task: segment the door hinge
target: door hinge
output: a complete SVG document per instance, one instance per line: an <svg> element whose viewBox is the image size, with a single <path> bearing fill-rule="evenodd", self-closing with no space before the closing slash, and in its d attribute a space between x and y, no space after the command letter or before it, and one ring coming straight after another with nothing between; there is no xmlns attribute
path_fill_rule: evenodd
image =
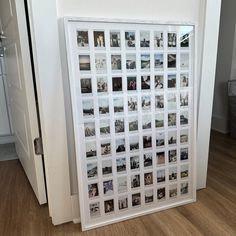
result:
<svg viewBox="0 0 236 236"><path fill-rule="evenodd" d="M43 154L43 149L42 138L40 137L34 139L34 144L35 154L38 155L43 155L44 153Z"/></svg>

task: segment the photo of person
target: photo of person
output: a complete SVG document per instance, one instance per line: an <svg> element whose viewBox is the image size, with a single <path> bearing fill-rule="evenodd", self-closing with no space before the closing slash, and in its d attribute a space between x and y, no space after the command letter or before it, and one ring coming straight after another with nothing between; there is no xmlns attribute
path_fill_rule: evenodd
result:
<svg viewBox="0 0 236 236"><path fill-rule="evenodd" d="M163 53L158 53L160 54L154 54L154 68L158 70L160 70L164 69L164 57Z"/></svg>
<svg viewBox="0 0 236 236"><path fill-rule="evenodd" d="M136 188L140 187L140 175L138 174L136 175L132 175L131 178L131 188Z"/></svg>
<svg viewBox="0 0 236 236"><path fill-rule="evenodd" d="M177 143L177 131L175 130L173 131L169 131L168 134L168 144L171 145L176 145Z"/></svg>
<svg viewBox="0 0 236 236"><path fill-rule="evenodd" d="M189 54L187 53L181 53L180 56L180 68L181 70L185 70L189 69Z"/></svg>
<svg viewBox="0 0 236 236"><path fill-rule="evenodd" d="M155 75L154 80L155 78L155 89L163 89L164 87L164 76L162 75Z"/></svg>
<svg viewBox="0 0 236 236"><path fill-rule="evenodd" d="M165 133L163 132L159 133L157 133L156 136L156 147L161 147L165 145Z"/></svg>
<svg viewBox="0 0 236 236"><path fill-rule="evenodd" d="M174 68L176 68L176 54L174 53L170 54L168 54L167 57L168 63L168 67L169 69Z"/></svg>
<svg viewBox="0 0 236 236"><path fill-rule="evenodd" d="M168 33L168 47L171 48L176 47L177 43L177 34L175 33Z"/></svg>
<svg viewBox="0 0 236 236"><path fill-rule="evenodd" d="M163 128L164 128L164 114L163 113L159 113L155 115L155 127L160 129Z"/></svg>
<svg viewBox="0 0 236 236"><path fill-rule="evenodd" d="M125 176L121 176L123 177L118 177L117 181L118 189L118 194L127 192L127 177Z"/></svg>
<svg viewBox="0 0 236 236"><path fill-rule="evenodd" d="M105 46L105 35L104 31L95 31L93 32L94 36L94 47L99 48L104 48Z"/></svg>
<svg viewBox="0 0 236 236"><path fill-rule="evenodd" d="M142 118L142 126L143 130L150 129L152 128L152 116L150 115L144 115Z"/></svg>
<svg viewBox="0 0 236 236"><path fill-rule="evenodd" d="M180 38L180 47L183 48L188 48L189 46L189 36L190 38L189 33L184 33L186 34L182 34Z"/></svg>
<svg viewBox="0 0 236 236"><path fill-rule="evenodd" d="M133 207L138 206L142 205L141 204L141 193L135 193L137 194L132 194L132 205Z"/></svg>
<svg viewBox="0 0 236 236"><path fill-rule="evenodd" d="M161 183L165 182L166 179L165 174L165 169L160 169L162 170L157 170L157 183Z"/></svg>
<svg viewBox="0 0 236 236"><path fill-rule="evenodd" d="M128 197L126 196L121 196L123 197L119 197L118 200L118 206L119 210L127 209L128 207Z"/></svg>
<svg viewBox="0 0 236 236"><path fill-rule="evenodd" d="M141 54L141 69L144 70L150 70L150 66L151 62L150 61L150 54Z"/></svg>
<svg viewBox="0 0 236 236"><path fill-rule="evenodd" d="M122 66L121 55L117 54L113 54L112 56L111 54L111 67L112 71L116 71L121 70Z"/></svg>
<svg viewBox="0 0 236 236"><path fill-rule="evenodd" d="M142 96L141 99L142 105L142 109L143 111L147 111L151 109L151 96Z"/></svg>
<svg viewBox="0 0 236 236"><path fill-rule="evenodd" d="M126 33L125 31L125 40L126 48L135 48L135 32L131 31L127 31Z"/></svg>
<svg viewBox="0 0 236 236"><path fill-rule="evenodd" d="M99 93L103 92L107 92L108 90L108 86L107 77L98 77L97 80L97 92Z"/></svg>
<svg viewBox="0 0 236 236"><path fill-rule="evenodd" d="M169 163L176 163L177 161L177 150L175 149L173 150L169 150L168 153L168 157Z"/></svg>
<svg viewBox="0 0 236 236"><path fill-rule="evenodd" d="M181 88L186 87L190 86L189 85L189 74L187 73L183 73L181 74L180 75L180 86Z"/></svg>
<svg viewBox="0 0 236 236"><path fill-rule="evenodd" d="M188 133L189 133L188 129L182 129L184 130L180 130L180 144L187 144L188 142Z"/></svg>
<svg viewBox="0 0 236 236"><path fill-rule="evenodd" d="M137 111L138 110L138 106L137 97L135 96L131 96L133 97L128 97L128 111L133 112Z"/></svg>
<svg viewBox="0 0 236 236"><path fill-rule="evenodd" d="M112 31L110 31L110 47L115 48L120 48L121 45L120 32Z"/></svg>
<svg viewBox="0 0 236 236"><path fill-rule="evenodd" d="M153 190L146 190L145 193L145 202L146 204L151 203L152 203L154 199L153 194Z"/></svg>
<svg viewBox="0 0 236 236"><path fill-rule="evenodd" d="M110 121L108 120L101 120L100 123L100 134L101 136L105 135L109 135L110 133Z"/></svg>
<svg viewBox="0 0 236 236"><path fill-rule="evenodd" d="M136 116L134 117L129 117L129 129L130 133L132 131L137 131L138 129L138 120Z"/></svg>
<svg viewBox="0 0 236 236"><path fill-rule="evenodd" d="M188 193L188 186L189 186L187 182L183 182L185 183L181 183L181 190L180 188L181 195L189 194Z"/></svg>
<svg viewBox="0 0 236 236"><path fill-rule="evenodd" d="M173 184L175 185L170 185L169 188L169 197L172 198L176 198L177 196L177 184Z"/></svg>
<svg viewBox="0 0 236 236"><path fill-rule="evenodd" d="M95 136L95 123L93 122L86 122L85 124L84 122L84 127L85 137L90 137Z"/></svg>
<svg viewBox="0 0 236 236"><path fill-rule="evenodd" d="M181 126L188 125L188 111L180 111L180 124Z"/></svg>
<svg viewBox="0 0 236 236"><path fill-rule="evenodd" d="M150 89L151 85L151 83L150 76L144 75L142 76L141 77L141 89L144 90Z"/></svg>
<svg viewBox="0 0 236 236"><path fill-rule="evenodd" d="M168 77L168 88L176 88L176 74L169 74Z"/></svg>
<svg viewBox="0 0 236 236"><path fill-rule="evenodd" d="M154 48L157 49L163 49L164 45L164 39L163 32L159 31L155 31L154 34Z"/></svg>
<svg viewBox="0 0 236 236"><path fill-rule="evenodd" d="M174 181L177 180L177 167L172 167L170 168L169 169L169 179L170 181Z"/></svg>
<svg viewBox="0 0 236 236"><path fill-rule="evenodd" d="M90 71L91 67L90 62L90 55L79 55L79 68L81 72L86 72Z"/></svg>
<svg viewBox="0 0 236 236"><path fill-rule="evenodd" d="M113 103L114 109L114 113L120 113L124 112L124 102L122 96L120 99L120 97L118 98L114 98Z"/></svg>
<svg viewBox="0 0 236 236"><path fill-rule="evenodd" d="M157 152L156 155L157 162L157 166L160 165L166 164L165 163L165 152L163 151L159 152Z"/></svg>
<svg viewBox="0 0 236 236"><path fill-rule="evenodd" d="M112 77L112 84L113 92L115 92L122 91L122 77Z"/></svg>
<svg viewBox="0 0 236 236"><path fill-rule="evenodd" d="M116 142L116 153L118 153L125 152L126 148L125 150L125 139L124 138L122 139L117 139Z"/></svg>
<svg viewBox="0 0 236 236"><path fill-rule="evenodd" d="M189 166L187 165L182 165L181 168L181 174L180 172L181 178L187 178L189 175Z"/></svg>
<svg viewBox="0 0 236 236"><path fill-rule="evenodd" d="M136 68L136 54L126 54L126 68L128 71L133 70L137 69Z"/></svg>
<svg viewBox="0 0 236 236"><path fill-rule="evenodd" d="M94 115L94 107L93 100L83 100L82 104L83 108L83 114L86 118L86 116L90 116Z"/></svg>
<svg viewBox="0 0 236 236"><path fill-rule="evenodd" d="M115 133L121 133L125 131L125 125L124 118L118 118L120 119L116 119L114 125L115 123Z"/></svg>
<svg viewBox="0 0 236 236"><path fill-rule="evenodd" d="M188 160L188 148L181 148L180 151L180 159L181 161L185 161Z"/></svg>
<svg viewBox="0 0 236 236"><path fill-rule="evenodd" d="M95 64L96 72L99 73L105 73L107 69L106 56L106 54L95 54Z"/></svg>
<svg viewBox="0 0 236 236"><path fill-rule="evenodd" d="M130 77L127 77L127 90L129 91L133 91L137 89L137 86L136 77L134 76Z"/></svg>
<svg viewBox="0 0 236 236"><path fill-rule="evenodd" d="M88 31L82 30L78 30L77 33L77 43L78 47L85 48L89 46L89 42Z"/></svg>
<svg viewBox="0 0 236 236"><path fill-rule="evenodd" d="M105 140L101 141L101 155L104 156L112 154L111 153L111 142L109 141L103 141Z"/></svg>
<svg viewBox="0 0 236 236"><path fill-rule="evenodd" d="M81 93L84 94L88 93L92 93L92 87L91 78L81 78L80 82L81 88Z"/></svg>
<svg viewBox="0 0 236 236"><path fill-rule="evenodd" d="M91 218L95 217L99 217L100 215L100 203L98 202L94 203L89 204L90 216Z"/></svg>
<svg viewBox="0 0 236 236"><path fill-rule="evenodd" d="M106 214L109 213L114 212L114 200L112 199L110 200L108 200L104 201L104 210Z"/></svg>
<svg viewBox="0 0 236 236"><path fill-rule="evenodd" d="M109 175L112 174L112 160L106 160L102 161L102 173L105 177L105 175Z"/></svg>
<svg viewBox="0 0 236 236"><path fill-rule="evenodd" d="M174 93L168 93L168 109L171 110L175 110L177 107L176 94Z"/></svg>
<svg viewBox="0 0 236 236"><path fill-rule="evenodd" d="M165 187L161 187L163 188L158 188L157 191L157 199L160 200L165 200L166 195L165 191L166 193Z"/></svg>
<svg viewBox="0 0 236 236"><path fill-rule="evenodd" d="M93 162L91 163L87 163L87 176L89 179L92 178L97 178L98 174L98 171L97 162Z"/></svg>
<svg viewBox="0 0 236 236"><path fill-rule="evenodd" d="M130 136L129 142L130 146L130 151L135 151L139 150L139 136Z"/></svg>
<svg viewBox="0 0 236 236"><path fill-rule="evenodd" d="M133 170L138 170L140 167L140 161L139 156L131 156L130 159L130 169Z"/></svg>
<svg viewBox="0 0 236 236"><path fill-rule="evenodd" d="M141 31L140 34L140 47L143 48L149 48L150 46L150 32L148 31Z"/></svg>
<svg viewBox="0 0 236 236"><path fill-rule="evenodd" d="M86 158L92 158L96 157L97 153L96 148L96 142L87 142L85 146L86 150Z"/></svg>
<svg viewBox="0 0 236 236"><path fill-rule="evenodd" d="M151 148L152 146L152 136L150 135L146 135L144 136L143 137L143 148Z"/></svg>
<svg viewBox="0 0 236 236"><path fill-rule="evenodd" d="M89 198L93 198L99 196L99 194L98 183L92 183L94 184L89 184L88 187L88 194Z"/></svg>
<svg viewBox="0 0 236 236"><path fill-rule="evenodd" d="M124 157L116 159L116 163L117 173L126 172L126 159L127 158Z"/></svg>
<svg viewBox="0 0 236 236"><path fill-rule="evenodd" d="M152 153L145 153L143 156L143 164L145 168L150 167L152 167L153 161L152 157Z"/></svg>
<svg viewBox="0 0 236 236"><path fill-rule="evenodd" d="M180 106L183 107L187 107L188 105L188 100L189 96L188 98L188 92L181 92L180 95Z"/></svg>
<svg viewBox="0 0 236 236"><path fill-rule="evenodd" d="M146 186L154 184L153 183L153 173L151 172L147 172L149 173L144 173L144 185Z"/></svg>
<svg viewBox="0 0 236 236"><path fill-rule="evenodd" d="M104 181L103 184L103 192L105 196L110 195L114 194L113 193L113 180L106 180L108 181Z"/></svg>
<svg viewBox="0 0 236 236"><path fill-rule="evenodd" d="M168 127L175 127L176 125L176 120L177 116L176 118L176 113L168 113Z"/></svg>
<svg viewBox="0 0 236 236"><path fill-rule="evenodd" d="M158 109L162 109L160 110L164 109L164 95L156 95L155 98L155 108Z"/></svg>
<svg viewBox="0 0 236 236"><path fill-rule="evenodd" d="M99 113L101 115L105 115L109 114L109 102L108 98L100 98L99 100L98 98Z"/></svg>

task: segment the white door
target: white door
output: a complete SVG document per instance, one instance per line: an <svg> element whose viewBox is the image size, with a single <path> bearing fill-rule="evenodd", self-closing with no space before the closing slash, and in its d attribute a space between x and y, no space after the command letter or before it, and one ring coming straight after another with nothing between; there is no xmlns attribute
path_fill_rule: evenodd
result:
<svg viewBox="0 0 236 236"><path fill-rule="evenodd" d="M34 139L39 137L39 126L37 118L36 102L35 97L31 63L30 56L28 36L25 11L24 0L0 0L0 14L1 26L5 39L2 39L2 43L5 48L5 54L4 58L5 64L5 70L9 91L9 97L13 126L15 137L16 149L18 156L27 176L37 198L40 204L47 203L44 177L42 155L36 155L34 151Z"/></svg>

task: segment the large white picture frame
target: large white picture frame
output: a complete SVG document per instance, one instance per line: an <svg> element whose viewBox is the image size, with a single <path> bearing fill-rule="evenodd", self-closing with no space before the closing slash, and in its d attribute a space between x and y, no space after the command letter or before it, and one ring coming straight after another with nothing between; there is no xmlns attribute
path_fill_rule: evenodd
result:
<svg viewBox="0 0 236 236"><path fill-rule="evenodd" d="M192 202L196 201L196 157L195 153L196 141L196 114L197 92L195 70L196 66L195 53L195 28L193 24L161 24L157 22L122 21L117 20L78 18L65 19L65 29L68 63L76 152L82 230L86 230Z"/></svg>

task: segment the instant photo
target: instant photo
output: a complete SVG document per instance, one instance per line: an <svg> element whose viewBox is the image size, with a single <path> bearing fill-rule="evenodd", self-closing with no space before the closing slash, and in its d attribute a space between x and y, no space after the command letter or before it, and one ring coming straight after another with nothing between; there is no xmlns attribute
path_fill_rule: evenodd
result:
<svg viewBox="0 0 236 236"><path fill-rule="evenodd" d="M101 216L100 215L100 203L98 202L94 203L89 204L90 213L90 217L92 218Z"/></svg>
<svg viewBox="0 0 236 236"><path fill-rule="evenodd" d="M181 70L185 70L189 69L189 54L187 53L181 53L180 56L180 68Z"/></svg>
<svg viewBox="0 0 236 236"><path fill-rule="evenodd" d="M85 137L90 137L95 136L95 123L93 122L87 122L89 123L84 123L84 127Z"/></svg>
<svg viewBox="0 0 236 236"><path fill-rule="evenodd" d="M156 136L156 147L159 147L157 148L162 147L165 145L165 133L163 132L159 133L157 133Z"/></svg>
<svg viewBox="0 0 236 236"><path fill-rule="evenodd" d="M105 214L111 213L114 212L114 200L112 199L110 200L108 200L104 201L104 208Z"/></svg>
<svg viewBox="0 0 236 236"><path fill-rule="evenodd" d="M148 136L143 136L143 148L151 148L152 146L152 136L150 135L146 135Z"/></svg>
<svg viewBox="0 0 236 236"><path fill-rule="evenodd" d="M136 112L138 109L138 104L137 97L135 96L131 96L133 97L128 97L128 111L131 112Z"/></svg>
<svg viewBox="0 0 236 236"><path fill-rule="evenodd" d="M130 136L129 142L130 146L130 151L135 151L139 150L139 136L138 135L136 136Z"/></svg>
<svg viewBox="0 0 236 236"><path fill-rule="evenodd" d="M176 113L168 113L168 127L175 127L176 125Z"/></svg>
<svg viewBox="0 0 236 236"><path fill-rule="evenodd" d="M87 166L87 176L89 179L93 178L97 178L98 174L98 171L97 162L92 162L94 163L88 163Z"/></svg>
<svg viewBox="0 0 236 236"><path fill-rule="evenodd" d="M153 194L153 190L146 190L145 193L145 202L146 204L151 203L152 203L154 199Z"/></svg>
<svg viewBox="0 0 236 236"><path fill-rule="evenodd" d="M155 75L155 79L154 77L155 81L155 89L163 89L164 87L164 76L162 75Z"/></svg>
<svg viewBox="0 0 236 236"><path fill-rule="evenodd" d="M157 49L163 49L164 45L164 37L163 32L159 31L155 31L154 34L154 48Z"/></svg>
<svg viewBox="0 0 236 236"><path fill-rule="evenodd" d="M177 196L177 184L173 184L175 185L170 185L169 190L169 198L176 198Z"/></svg>
<svg viewBox="0 0 236 236"><path fill-rule="evenodd" d="M106 73L107 67L106 58L106 54L95 54L95 64L96 72L99 73Z"/></svg>
<svg viewBox="0 0 236 236"><path fill-rule="evenodd" d="M89 72L91 68L90 61L90 56L88 55L79 55L79 68L81 72Z"/></svg>
<svg viewBox="0 0 236 236"><path fill-rule="evenodd" d="M153 164L152 153L145 153L143 156L143 164L145 168L152 167Z"/></svg>
<svg viewBox="0 0 236 236"><path fill-rule="evenodd" d="M104 93L108 91L108 84L107 77L98 77L97 80L97 92L100 93Z"/></svg>
<svg viewBox="0 0 236 236"><path fill-rule="evenodd" d="M126 68L129 72L131 69L131 71L136 69L136 54L126 54Z"/></svg>
<svg viewBox="0 0 236 236"><path fill-rule="evenodd" d="M107 140L105 141L101 141L101 155L104 156L112 154L111 153L111 142Z"/></svg>
<svg viewBox="0 0 236 236"><path fill-rule="evenodd" d="M150 66L151 62L150 61L150 54L141 54L141 69L144 70L150 70Z"/></svg>
<svg viewBox="0 0 236 236"><path fill-rule="evenodd" d="M159 201L164 200L165 200L166 196L165 190L166 192L165 187L161 187L163 188L158 188L157 191L157 198Z"/></svg>
<svg viewBox="0 0 236 236"><path fill-rule="evenodd" d="M188 92L181 92L180 95L180 106L183 107L187 107L188 105L189 99Z"/></svg>
<svg viewBox="0 0 236 236"><path fill-rule="evenodd" d="M141 100L142 104L142 109L143 111L147 111L151 109L151 96L142 96Z"/></svg>
<svg viewBox="0 0 236 236"><path fill-rule="evenodd" d="M127 177L125 176L121 176L123 177L118 177L117 182L118 187L118 191L119 195L121 193L127 192Z"/></svg>
<svg viewBox="0 0 236 236"><path fill-rule="evenodd" d="M123 133L125 130L125 123L123 118L119 118L121 119L116 119L114 124L115 126L115 133Z"/></svg>
<svg viewBox="0 0 236 236"><path fill-rule="evenodd" d="M188 136L189 132L188 129L183 129L185 130L180 130L180 142L181 144L185 144L188 143Z"/></svg>
<svg viewBox="0 0 236 236"><path fill-rule="evenodd" d="M142 205L141 204L141 193L135 193L137 194L132 194L132 206L134 207Z"/></svg>
<svg viewBox="0 0 236 236"><path fill-rule="evenodd" d="M177 167L173 167L169 168L169 181L173 181L177 180Z"/></svg>
<svg viewBox="0 0 236 236"><path fill-rule="evenodd" d="M168 77L168 88L176 88L176 74L169 74Z"/></svg>
<svg viewBox="0 0 236 236"><path fill-rule="evenodd" d="M184 33L186 34L182 34L180 38L180 47L183 48L188 48L189 46L189 37L190 37L189 33Z"/></svg>
<svg viewBox="0 0 236 236"><path fill-rule="evenodd" d="M181 111L180 114L180 124L181 126L188 125L188 111Z"/></svg>
<svg viewBox="0 0 236 236"><path fill-rule="evenodd" d="M79 30L78 32L77 30L77 43L78 47L83 48L87 48L89 46L89 42L88 31L84 30L83 32L83 30Z"/></svg>
<svg viewBox="0 0 236 236"><path fill-rule="evenodd" d="M104 31L95 31L93 32L94 38L94 47L97 48L104 48L105 46L105 35Z"/></svg>
<svg viewBox="0 0 236 236"><path fill-rule="evenodd" d="M189 175L189 166L187 165L182 165L181 168L181 174L180 172L181 178L187 178Z"/></svg>
<svg viewBox="0 0 236 236"><path fill-rule="evenodd" d="M114 113L123 113L124 111L124 103L123 98L114 98L113 103L114 109Z"/></svg>
<svg viewBox="0 0 236 236"><path fill-rule="evenodd" d="M153 183L153 173L151 172L147 172L149 173L144 173L144 185L146 186L154 184Z"/></svg>
<svg viewBox="0 0 236 236"><path fill-rule="evenodd" d="M169 69L174 68L172 69L176 68L176 54L172 53L174 54L169 54L167 55L168 67Z"/></svg>
<svg viewBox="0 0 236 236"><path fill-rule="evenodd" d="M109 135L110 133L110 121L108 120L103 120L101 121L100 122L100 134L101 136L105 135Z"/></svg>
<svg viewBox="0 0 236 236"><path fill-rule="evenodd" d="M177 107L176 94L174 93L169 93L168 96L168 109L171 110L175 110Z"/></svg>
<svg viewBox="0 0 236 236"><path fill-rule="evenodd" d="M169 163L176 163L177 161L177 150L175 149L173 150L169 150L168 153L168 157Z"/></svg>
<svg viewBox="0 0 236 236"><path fill-rule="evenodd" d="M93 198L99 196L99 194L98 183L93 183L95 184L89 184L88 187L88 194L89 198Z"/></svg>
<svg viewBox="0 0 236 236"><path fill-rule="evenodd" d="M113 54L112 56L111 54L111 67L112 71L120 71L122 66L121 55L117 54Z"/></svg>
<svg viewBox="0 0 236 236"><path fill-rule="evenodd" d="M140 167L140 160L139 156L131 156L130 159L130 169L133 170L138 170Z"/></svg>
<svg viewBox="0 0 236 236"><path fill-rule="evenodd" d="M140 47L143 48L149 48L150 46L150 32L148 31L141 31L140 34Z"/></svg>
<svg viewBox="0 0 236 236"><path fill-rule="evenodd" d="M110 195L114 194L113 193L113 180L106 180L108 181L104 181L103 184L103 192L105 196Z"/></svg>
<svg viewBox="0 0 236 236"><path fill-rule="evenodd" d="M177 131L169 131L168 134L168 144L171 145L176 145L177 143Z"/></svg>
<svg viewBox="0 0 236 236"><path fill-rule="evenodd" d="M188 160L188 148L181 148L180 151L180 159L181 161L185 161Z"/></svg>
<svg viewBox="0 0 236 236"><path fill-rule="evenodd" d="M142 90L146 90L151 88L151 81L150 76L144 75L142 76L141 77L141 88Z"/></svg>
<svg viewBox="0 0 236 236"><path fill-rule="evenodd" d="M130 91L135 91L137 88L137 84L136 77L134 76L130 77L127 77L127 90Z"/></svg>
<svg viewBox="0 0 236 236"><path fill-rule="evenodd" d="M129 130L130 132L134 131L138 131L138 119L135 115L135 117L129 117Z"/></svg>
<svg viewBox="0 0 236 236"><path fill-rule="evenodd" d="M138 174L136 175L132 175L131 178L131 188L136 188L140 187L140 175Z"/></svg>
<svg viewBox="0 0 236 236"><path fill-rule="evenodd" d="M110 47L113 48L120 48L121 44L121 41L120 32L112 31L110 33Z"/></svg>
<svg viewBox="0 0 236 236"><path fill-rule="evenodd" d="M104 175L108 175L112 174L112 160L103 160L102 163L102 174Z"/></svg>
<svg viewBox="0 0 236 236"><path fill-rule="evenodd" d="M127 158L124 157L116 159L116 163L117 173L127 172L126 171L126 159Z"/></svg>
<svg viewBox="0 0 236 236"><path fill-rule="evenodd" d="M155 98L155 108L158 109L164 109L164 95L156 95Z"/></svg>
<svg viewBox="0 0 236 236"><path fill-rule="evenodd" d="M122 77L112 77L112 84L113 92L117 92L122 91Z"/></svg>
<svg viewBox="0 0 236 236"><path fill-rule="evenodd" d="M163 151L158 152L156 154L157 166L162 165L166 164L165 163L165 152Z"/></svg>
<svg viewBox="0 0 236 236"><path fill-rule="evenodd" d="M135 48L135 32L131 31L126 31L125 34L125 40L126 48Z"/></svg>
<svg viewBox="0 0 236 236"><path fill-rule="evenodd" d="M125 152L126 148L125 147L125 139L117 139L116 142L116 153L121 153Z"/></svg>
<svg viewBox="0 0 236 236"><path fill-rule="evenodd" d="M100 115L108 115L109 113L109 102L108 98L102 98L98 100L99 112Z"/></svg>
<svg viewBox="0 0 236 236"><path fill-rule="evenodd" d="M84 78L86 79L82 79L80 80L81 84L80 82L81 86L81 93L83 94L92 93L92 87L91 78Z"/></svg>
<svg viewBox="0 0 236 236"><path fill-rule="evenodd" d="M128 197L126 196L121 196L123 197L119 197L118 200L118 204L119 210L127 209L128 207Z"/></svg>
<svg viewBox="0 0 236 236"><path fill-rule="evenodd" d="M160 169L162 170L157 170L157 183L161 183L165 182L166 179L165 174L165 169Z"/></svg>
<svg viewBox="0 0 236 236"><path fill-rule="evenodd" d="M155 117L155 127L160 129L163 128L164 128L164 113L158 113L160 114L156 114Z"/></svg>
<svg viewBox="0 0 236 236"><path fill-rule="evenodd" d="M190 86L189 85L189 74L187 73L182 73L184 74L180 74L180 87L183 88Z"/></svg>
<svg viewBox="0 0 236 236"><path fill-rule="evenodd" d="M91 158L96 157L97 154L96 143L94 140L94 142L90 142L86 143L85 147L86 149L86 158Z"/></svg>
<svg viewBox="0 0 236 236"><path fill-rule="evenodd" d="M164 55L162 54L154 54L154 68L157 70L162 70L164 67Z"/></svg>
<svg viewBox="0 0 236 236"><path fill-rule="evenodd" d="M152 116L150 115L144 115L142 118L142 126L143 130L151 129L152 127Z"/></svg>
<svg viewBox="0 0 236 236"><path fill-rule="evenodd" d="M171 48L175 48L177 44L177 34L175 33L168 33L168 47Z"/></svg>
<svg viewBox="0 0 236 236"><path fill-rule="evenodd" d="M189 190L189 186L187 182L185 183L181 183L181 190L180 188L181 195L185 195L188 194Z"/></svg>

